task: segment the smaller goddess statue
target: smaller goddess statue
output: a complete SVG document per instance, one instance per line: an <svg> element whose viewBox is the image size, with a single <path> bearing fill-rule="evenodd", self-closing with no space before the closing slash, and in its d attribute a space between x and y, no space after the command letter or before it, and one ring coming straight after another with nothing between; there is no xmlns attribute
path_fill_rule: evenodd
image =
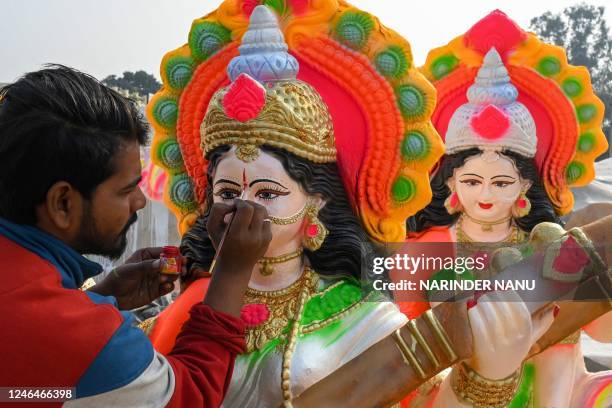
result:
<svg viewBox="0 0 612 408"><path fill-rule="evenodd" d="M588 184L594 177L593 160L608 148L602 129L603 105L593 92L586 68L569 66L563 49L542 43L534 34L524 32L502 12L494 11L448 45L431 51L422 70L438 89L438 102L432 121L445 140L446 151L431 181L433 196L431 203L410 221L413 233L409 234L409 241L428 242L456 242L456 256L492 250L499 247L520 246L536 226L544 222L561 224L559 216L570 212L574 199L569 187ZM585 369L577 332L524 365L522 382L510 407L529 406L530 401L538 407L590 407L612 388L612 372L589 374ZM595 338L606 341L612 340L612 313L608 313L584 329ZM413 317L423 311L411 304L405 311ZM455 382L452 389L460 393L464 389Z"/></svg>

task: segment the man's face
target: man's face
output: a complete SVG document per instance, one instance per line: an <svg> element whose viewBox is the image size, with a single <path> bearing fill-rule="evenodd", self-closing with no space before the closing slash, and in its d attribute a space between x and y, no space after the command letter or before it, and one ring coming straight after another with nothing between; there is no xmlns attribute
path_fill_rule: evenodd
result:
<svg viewBox="0 0 612 408"><path fill-rule="evenodd" d="M138 142L123 143L113 159L114 174L98 186L92 194L91 199L84 201L80 230L76 242L79 248L78 252L105 256L115 259L121 256L127 246L127 233L129 228L137 219L136 212L144 207L147 200L138 185L141 179L140 149Z"/></svg>

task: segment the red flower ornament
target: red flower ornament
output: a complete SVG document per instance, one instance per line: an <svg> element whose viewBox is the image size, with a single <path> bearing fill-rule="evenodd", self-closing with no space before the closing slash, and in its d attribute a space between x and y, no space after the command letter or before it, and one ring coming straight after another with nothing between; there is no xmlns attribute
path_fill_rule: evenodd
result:
<svg viewBox="0 0 612 408"><path fill-rule="evenodd" d="M241 311L241 320L249 327L254 327L259 325L263 323L269 319L270 313L266 304L248 304L244 306Z"/></svg>
<svg viewBox="0 0 612 408"><path fill-rule="evenodd" d="M494 105L488 105L477 115L472 118L470 123L474 131L484 138L490 140L495 140L499 138L508 130L510 123L506 114Z"/></svg>
<svg viewBox="0 0 612 408"><path fill-rule="evenodd" d="M223 98L222 103L225 113L229 117L241 122L245 122L255 118L258 116L265 104L266 90L261 84L245 73L239 75L234 82L230 85L229 89Z"/></svg>

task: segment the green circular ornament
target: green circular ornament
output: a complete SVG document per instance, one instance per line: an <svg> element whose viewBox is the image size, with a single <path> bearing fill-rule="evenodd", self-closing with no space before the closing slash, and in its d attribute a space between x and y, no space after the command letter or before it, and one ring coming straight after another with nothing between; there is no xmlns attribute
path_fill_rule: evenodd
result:
<svg viewBox="0 0 612 408"><path fill-rule="evenodd" d="M192 181L187 174L181 174L171 178L169 195L172 202L178 207L184 210L190 210L197 207L197 203L195 199L194 186Z"/></svg>
<svg viewBox="0 0 612 408"><path fill-rule="evenodd" d="M579 162L573 161L567 166L566 171L566 179L569 184L573 183L579 179L583 176L586 170L583 164Z"/></svg>
<svg viewBox="0 0 612 408"><path fill-rule="evenodd" d="M403 176L399 176L393 184L392 189L392 194L394 201L399 202L404 202L410 200L415 195L416 191L416 186L414 182L410 179Z"/></svg>
<svg viewBox="0 0 612 408"><path fill-rule="evenodd" d="M170 87L178 90L182 89L188 84L192 77L194 64L192 58L176 56L168 60L165 68L166 74Z"/></svg>
<svg viewBox="0 0 612 408"><path fill-rule="evenodd" d="M406 134L402 142L401 152L403 157L408 160L413 160L422 158L427 155L429 149L429 145L427 140L424 135L417 131L411 131Z"/></svg>
<svg viewBox="0 0 612 408"><path fill-rule="evenodd" d="M377 69L383 76L397 79L404 75L408 68L408 60L403 50L397 46L390 46L375 57L375 64Z"/></svg>
<svg viewBox="0 0 612 408"><path fill-rule="evenodd" d="M578 147L577 145L578 150L582 152L587 153L591 151L595 145L596 141L595 140L595 135L592 133L588 132L581 135L580 136L578 142Z"/></svg>
<svg viewBox="0 0 612 408"><path fill-rule="evenodd" d="M562 88L564 92L568 97L573 98L577 97L582 93L583 89L582 85L578 79L571 77L573 78L568 78L564 80L562 84Z"/></svg>
<svg viewBox="0 0 612 408"><path fill-rule="evenodd" d="M597 108L592 104L585 104L577 107L577 112L578 118L580 123L584 123L588 122L596 116L597 112Z"/></svg>
<svg viewBox="0 0 612 408"><path fill-rule="evenodd" d="M167 140L160 144L159 151L159 156L158 156L160 160L169 171L174 171L182 169L183 165L183 160L179 144L174 140Z"/></svg>
<svg viewBox="0 0 612 408"><path fill-rule="evenodd" d="M188 43L194 58L201 61L205 60L222 48L225 45L231 41L231 31L220 24L208 21L204 21L193 25L189 35Z"/></svg>
<svg viewBox="0 0 612 408"><path fill-rule="evenodd" d="M433 77L438 80L449 74L451 72L457 67L459 61L457 57L452 54L446 54L448 55L443 55L435 59L432 64L430 70Z"/></svg>
<svg viewBox="0 0 612 408"><path fill-rule="evenodd" d="M171 128L175 126L177 121L178 115L178 105L176 100L172 98L168 97L161 97L156 103L153 108L153 116L157 123L166 128Z"/></svg>
<svg viewBox="0 0 612 408"><path fill-rule="evenodd" d="M370 33L374 27L374 23L372 19L369 15L359 12L345 12L340 18L334 30L336 36L342 43L351 48L356 49L361 49L366 43Z"/></svg>
<svg viewBox="0 0 612 408"><path fill-rule="evenodd" d="M536 68L540 74L548 77L553 76L559 73L561 69L561 63L557 58L550 56L541 59L538 63Z"/></svg>
<svg viewBox="0 0 612 408"><path fill-rule="evenodd" d="M417 87L410 85L401 85L396 90L398 97L398 102L401 113L405 118L409 119L422 114L424 112L425 104L425 95Z"/></svg>

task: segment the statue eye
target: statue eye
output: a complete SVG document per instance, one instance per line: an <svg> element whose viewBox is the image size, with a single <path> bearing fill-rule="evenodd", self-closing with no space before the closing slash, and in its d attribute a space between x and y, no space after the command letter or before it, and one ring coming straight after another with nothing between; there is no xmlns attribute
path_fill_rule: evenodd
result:
<svg viewBox="0 0 612 408"><path fill-rule="evenodd" d="M477 186L481 184L481 181L476 179L464 179L466 180L461 180L460 182L467 185L471 187Z"/></svg>
<svg viewBox="0 0 612 408"><path fill-rule="evenodd" d="M223 200L232 200L238 197L240 193L239 191L232 189L221 189L216 192L215 193L214 195L219 197Z"/></svg>
<svg viewBox="0 0 612 408"><path fill-rule="evenodd" d="M504 181L497 181L493 183L493 185L500 188L504 188L510 185L514 184L514 182Z"/></svg>
<svg viewBox="0 0 612 408"><path fill-rule="evenodd" d="M258 197L264 200L272 200L278 197L279 195L278 193L270 191L263 191L258 193Z"/></svg>
<svg viewBox="0 0 612 408"><path fill-rule="evenodd" d="M257 197L263 200L267 200L268 201L273 200L281 196L285 196L289 194L289 191L284 191L274 185L269 185L271 186L266 186L261 189L257 192Z"/></svg>

